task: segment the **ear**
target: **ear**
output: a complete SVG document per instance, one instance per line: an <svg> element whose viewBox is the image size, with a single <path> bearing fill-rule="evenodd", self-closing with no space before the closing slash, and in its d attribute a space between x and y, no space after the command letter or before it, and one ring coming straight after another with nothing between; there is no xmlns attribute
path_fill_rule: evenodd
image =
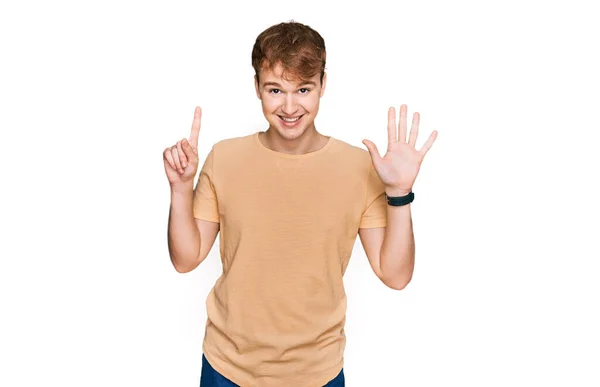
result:
<svg viewBox="0 0 600 387"><path fill-rule="evenodd" d="M258 82L256 74L254 77L254 82L256 94L259 100L261 97Z"/></svg>
<svg viewBox="0 0 600 387"><path fill-rule="evenodd" d="M321 98L324 94L325 89L326 85L327 78L327 74L325 71L323 78L320 94L320 96Z"/></svg>

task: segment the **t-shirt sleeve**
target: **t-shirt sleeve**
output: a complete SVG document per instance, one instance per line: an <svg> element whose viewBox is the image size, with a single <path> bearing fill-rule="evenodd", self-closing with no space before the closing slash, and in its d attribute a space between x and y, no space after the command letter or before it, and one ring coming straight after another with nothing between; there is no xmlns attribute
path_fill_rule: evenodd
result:
<svg viewBox="0 0 600 387"><path fill-rule="evenodd" d="M216 222L220 222L217 197L214 185L214 145L206 158L202 168L194 191L193 200L193 214L195 218Z"/></svg>
<svg viewBox="0 0 600 387"><path fill-rule="evenodd" d="M386 227L387 223L387 204L385 196L385 186L379 177L371 162L370 163L369 172L366 184L366 198L365 209L362 215L359 228L365 228Z"/></svg>

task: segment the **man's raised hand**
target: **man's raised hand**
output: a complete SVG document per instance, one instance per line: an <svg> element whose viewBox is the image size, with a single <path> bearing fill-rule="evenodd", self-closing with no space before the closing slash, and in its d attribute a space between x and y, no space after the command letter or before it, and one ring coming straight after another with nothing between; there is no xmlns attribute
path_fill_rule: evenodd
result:
<svg viewBox="0 0 600 387"><path fill-rule="evenodd" d="M198 105L195 109L193 122L189 139L183 139L179 141L174 145L165 149L163 153L163 158L166 174L172 188L183 188L188 185L193 185L193 181L197 171L199 161L198 158L198 140L200 129L202 110Z"/></svg>

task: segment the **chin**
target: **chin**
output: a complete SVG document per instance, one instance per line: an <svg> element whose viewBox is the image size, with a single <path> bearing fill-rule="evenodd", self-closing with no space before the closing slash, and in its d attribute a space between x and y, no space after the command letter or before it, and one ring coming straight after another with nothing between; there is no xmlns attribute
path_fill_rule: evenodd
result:
<svg viewBox="0 0 600 387"><path fill-rule="evenodd" d="M302 136L306 130L306 128L304 127L292 128L282 128L277 126L275 127L280 136L286 139L294 139L298 138Z"/></svg>

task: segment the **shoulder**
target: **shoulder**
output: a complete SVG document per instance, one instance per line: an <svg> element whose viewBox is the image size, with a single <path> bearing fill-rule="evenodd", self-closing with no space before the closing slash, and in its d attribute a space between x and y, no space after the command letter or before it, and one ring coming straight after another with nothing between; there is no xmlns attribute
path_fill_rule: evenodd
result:
<svg viewBox="0 0 600 387"><path fill-rule="evenodd" d="M214 152L219 154L220 156L229 154L242 152L249 149L253 144L255 133L247 135L241 136L222 139L216 142L213 146Z"/></svg>
<svg viewBox="0 0 600 387"><path fill-rule="evenodd" d="M358 167L365 170L369 169L372 165L371 157L367 149L364 149L356 145L351 144L347 142L336 138L331 138L335 140L336 146L336 152L341 156L346 159L347 162L353 164ZM363 147L365 146L361 144Z"/></svg>

